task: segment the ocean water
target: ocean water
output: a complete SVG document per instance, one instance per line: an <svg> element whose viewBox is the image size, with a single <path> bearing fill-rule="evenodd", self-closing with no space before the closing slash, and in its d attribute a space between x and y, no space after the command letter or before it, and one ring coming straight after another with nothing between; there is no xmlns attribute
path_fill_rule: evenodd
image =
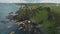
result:
<svg viewBox="0 0 60 34"><path fill-rule="evenodd" d="M12 12L17 12L15 11L19 10L20 6L15 4L4 3L0 3L0 21L3 20L7 20L6 17L6 15L7 17L9 13ZM17 29L18 25L12 22L7 23L5 24L0 22L0 34L8 34L12 31L15 31ZM10 26L11 26L11 28L7 28ZM16 34L17 34L17 33L16 32ZM20 34L21 34L21 33L20 32Z"/></svg>

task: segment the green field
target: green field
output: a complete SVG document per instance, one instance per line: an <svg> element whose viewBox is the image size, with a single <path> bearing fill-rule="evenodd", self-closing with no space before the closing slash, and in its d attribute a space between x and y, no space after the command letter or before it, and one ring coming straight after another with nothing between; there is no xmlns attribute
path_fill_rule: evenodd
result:
<svg viewBox="0 0 60 34"><path fill-rule="evenodd" d="M46 4L47 3L43 4L45 3L38 4L40 3L36 4L38 3L32 4L28 4L30 3L26 4L22 3L23 4L17 4L20 5L25 5L25 7L36 6L36 8L34 7L36 9L31 9L31 12L28 7L27 13L30 13L34 12L35 10L35 13L31 15L30 14L26 17L34 19L36 22L36 24L38 24L42 21L43 21L44 27L45 30L47 34L55 34L56 30L57 30L58 34L60 34L60 30L59 30L55 28L57 27L56 24L60 23L60 6L55 6L57 5L52 3ZM49 12L53 13L53 16L51 20L48 20L48 13L46 9L46 7L49 7L51 11ZM26 10L25 9L21 9L17 11L21 14L22 14L26 13Z"/></svg>

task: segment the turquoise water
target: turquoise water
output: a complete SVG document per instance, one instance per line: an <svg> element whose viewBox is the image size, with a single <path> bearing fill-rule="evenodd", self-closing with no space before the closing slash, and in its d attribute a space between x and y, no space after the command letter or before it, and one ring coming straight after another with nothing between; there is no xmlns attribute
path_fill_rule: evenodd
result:
<svg viewBox="0 0 60 34"><path fill-rule="evenodd" d="M19 6L15 4L4 3L0 3L0 21L3 20L7 20L6 17L6 15L7 17L9 13L12 12L17 12L15 11L19 10L20 6ZM12 22L7 23L5 24L0 22L0 34L9 34L10 32L15 30L18 26L18 25ZM8 28L8 26L11 26L11 28Z"/></svg>
<svg viewBox="0 0 60 34"><path fill-rule="evenodd" d="M1 19L5 19L5 18L8 14L8 13L12 12L16 12L19 8L21 6L19 6L15 4L10 4L6 3L8 4L2 3L0 3L0 21Z"/></svg>

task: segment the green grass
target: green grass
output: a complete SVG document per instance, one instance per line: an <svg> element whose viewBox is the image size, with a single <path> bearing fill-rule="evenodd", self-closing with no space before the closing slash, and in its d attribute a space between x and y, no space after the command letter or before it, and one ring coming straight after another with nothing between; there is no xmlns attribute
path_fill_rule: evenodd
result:
<svg viewBox="0 0 60 34"><path fill-rule="evenodd" d="M48 18L48 12L44 9L40 11L39 12L27 17L32 18L36 21L37 24L39 24L41 21L44 20L44 28L47 34L54 34L54 31L55 31L55 23L56 23L56 20L55 19L59 17L56 17L56 18L54 17L54 19L52 19L50 22L49 20L46 19ZM51 12L53 12L54 14L59 14L60 15L60 6L49 6L51 8ZM27 4L27 6L34 6L35 4ZM25 12L25 10L22 10L18 12L23 13ZM39 4L36 4L36 6L39 6ZM47 6L42 6L42 7L47 7ZM60 18L60 17L59 18ZM59 21L60 21L60 20Z"/></svg>
<svg viewBox="0 0 60 34"><path fill-rule="evenodd" d="M59 12L60 14L60 6L50 6L50 8L53 10L51 11L58 14Z"/></svg>
<svg viewBox="0 0 60 34"><path fill-rule="evenodd" d="M47 17L48 14L47 11L46 11L42 10L44 11L39 11L39 13L36 13L30 17L33 18L36 22L37 23L38 23L43 20L47 19L48 15Z"/></svg>

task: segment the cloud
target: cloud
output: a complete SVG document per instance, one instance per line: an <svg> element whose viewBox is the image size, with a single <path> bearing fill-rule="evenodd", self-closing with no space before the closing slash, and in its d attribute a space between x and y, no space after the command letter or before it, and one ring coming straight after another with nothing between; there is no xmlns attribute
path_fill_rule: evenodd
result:
<svg viewBox="0 0 60 34"><path fill-rule="evenodd" d="M20 0L0 0L0 3L16 3L20 2Z"/></svg>
<svg viewBox="0 0 60 34"><path fill-rule="evenodd" d="M60 0L0 0L0 3L60 3Z"/></svg>
<svg viewBox="0 0 60 34"><path fill-rule="evenodd" d="M43 0L40 2L45 3L60 3L60 0Z"/></svg>
<svg viewBox="0 0 60 34"><path fill-rule="evenodd" d="M41 2L41 0L24 0L28 3L34 3Z"/></svg>

